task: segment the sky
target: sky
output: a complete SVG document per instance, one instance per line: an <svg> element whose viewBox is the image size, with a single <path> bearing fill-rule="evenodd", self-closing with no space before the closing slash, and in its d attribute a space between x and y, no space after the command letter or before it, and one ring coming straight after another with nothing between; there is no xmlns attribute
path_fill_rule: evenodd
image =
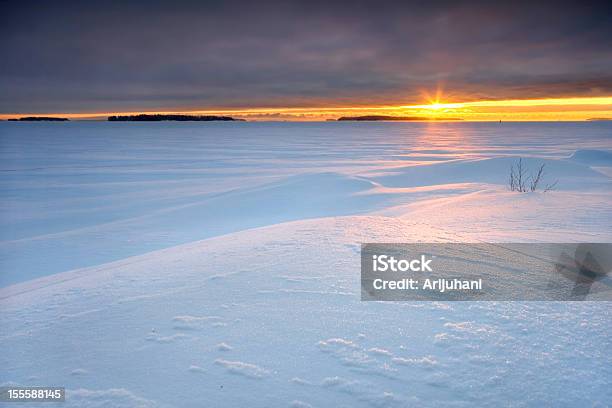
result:
<svg viewBox="0 0 612 408"><path fill-rule="evenodd" d="M458 116L465 119L484 120L533 118L547 120L612 117L612 7L603 2L489 1L237 1L20 1L1 1L0 26L0 118L33 114L62 114L74 117L130 112L221 112L254 119L316 119L364 113L404 115ZM523 105L507 101L536 99L555 100L565 103ZM472 105L480 101L490 101L488 106ZM421 107L439 102L435 109Z"/></svg>

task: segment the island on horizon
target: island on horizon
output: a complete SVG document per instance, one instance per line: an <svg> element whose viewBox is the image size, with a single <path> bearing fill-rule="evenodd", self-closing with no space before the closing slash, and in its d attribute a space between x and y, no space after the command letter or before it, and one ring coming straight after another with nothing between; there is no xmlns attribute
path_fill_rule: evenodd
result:
<svg viewBox="0 0 612 408"><path fill-rule="evenodd" d="M243 119L239 119L227 116L199 115L168 114L167 114L140 114L136 115L123 115L109 116L107 121L246 121Z"/></svg>
<svg viewBox="0 0 612 408"><path fill-rule="evenodd" d="M367 116L341 117L336 120L339 121L460 121L464 119L458 118L434 118L411 116L398 116L376 115L365 115Z"/></svg>
<svg viewBox="0 0 612 408"><path fill-rule="evenodd" d="M30 117L12 118L8 119L8 121L56 121L54 122L61 121L69 121L69 118L55 117L33 116L28 116Z"/></svg>

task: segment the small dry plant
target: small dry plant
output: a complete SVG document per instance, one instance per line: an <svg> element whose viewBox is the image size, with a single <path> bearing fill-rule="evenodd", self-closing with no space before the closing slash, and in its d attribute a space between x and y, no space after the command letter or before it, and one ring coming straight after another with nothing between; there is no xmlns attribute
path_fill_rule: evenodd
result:
<svg viewBox="0 0 612 408"><path fill-rule="evenodd" d="M519 160L510 167L509 187L511 191L522 192L535 192L540 188L544 193L554 189L558 182L556 179L553 183L545 185L542 189L541 185L542 185L545 172L545 164L540 165L536 173L529 174L529 170L526 165L525 166L521 157Z"/></svg>

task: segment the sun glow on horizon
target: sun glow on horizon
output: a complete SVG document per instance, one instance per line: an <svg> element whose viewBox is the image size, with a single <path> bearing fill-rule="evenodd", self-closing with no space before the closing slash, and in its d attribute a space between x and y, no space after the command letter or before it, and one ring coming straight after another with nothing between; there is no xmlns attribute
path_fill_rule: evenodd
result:
<svg viewBox="0 0 612 408"><path fill-rule="evenodd" d="M572 121L581 121L599 118L608 119L612 118L612 96L604 97L583 97L528 99L488 100L460 102L442 102L439 97L427 104L421 105L408 105L400 107L406 112L417 112L429 116L440 118L447 116L460 117L465 120L480 121L512 120L517 121L557 121L561 120Z"/></svg>
<svg viewBox="0 0 612 408"><path fill-rule="evenodd" d="M193 109L118 112L54 113L0 114L0 119L5 119L32 116L66 117L70 119L103 119L108 116L119 115L150 114L228 115L249 120L282 120L305 121L335 119L341 116L376 115L403 116L414 116L440 120L446 118L450 120L459 119L469 121L496 121L500 120L515 121L582 121L595 118L612 119L612 96L528 99L487 100L458 102L447 102L442 100L442 96L439 92L435 98L428 99L428 104L408 105L366 106L310 107L248 108L238 108L197 110Z"/></svg>
<svg viewBox="0 0 612 408"><path fill-rule="evenodd" d="M474 101L451 103L441 103L438 101L434 101L427 105L412 105L402 106L402 108L421 108L423 109L435 107L434 109L447 108L474 107L517 107L555 106L593 105L607 105L612 108L612 96L604 97L581 97L559 98L527 99L492 100Z"/></svg>

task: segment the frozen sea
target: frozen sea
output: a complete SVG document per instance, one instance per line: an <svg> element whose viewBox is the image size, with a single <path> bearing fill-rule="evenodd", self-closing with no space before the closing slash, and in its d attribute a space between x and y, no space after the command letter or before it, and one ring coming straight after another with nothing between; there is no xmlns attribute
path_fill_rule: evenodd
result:
<svg viewBox="0 0 612 408"><path fill-rule="evenodd" d="M612 242L612 122L564 123L257 123L253 122L135 123L80 122L58 123L0 123L0 348L11 351L0 356L0 384L66 386L68 407L186 407L207 406L250 407L559 406L609 406L612 402L612 317L609 302L402 302L366 303L359 300L359 244L367 242ZM558 181L553 191L521 194L507 190L509 168L520 156L531 169L546 164L545 184Z"/></svg>
<svg viewBox="0 0 612 408"><path fill-rule="evenodd" d="M1 286L82 267L91 266L176 245L266 225L309 218L363 214L439 197L456 197L485 190L484 182L505 188L511 156L554 160L570 158L577 151L587 153L575 160L565 160L566 166L611 165L612 123L296 123L117 123L95 122L52 123L18 123L0 122L0 244ZM609 176L590 181L560 179L559 190L610 192ZM609 210L600 221L608 228L612 225ZM376 182L389 189L377 190L367 183ZM357 190L370 190L369 196L355 196ZM396 177L380 175L397 170Z"/></svg>

